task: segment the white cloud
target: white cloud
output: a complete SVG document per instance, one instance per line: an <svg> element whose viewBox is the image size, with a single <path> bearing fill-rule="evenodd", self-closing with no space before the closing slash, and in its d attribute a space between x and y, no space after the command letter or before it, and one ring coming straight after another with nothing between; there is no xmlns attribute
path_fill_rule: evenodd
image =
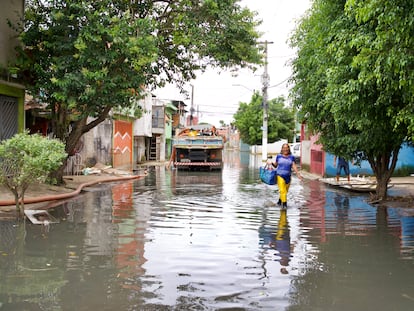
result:
<svg viewBox="0 0 414 311"><path fill-rule="evenodd" d="M258 13L258 17L264 21L258 30L263 33L262 40L274 42L268 45L268 71L270 78L270 86L279 85L268 89L269 99L288 94L288 90L284 81L290 77L291 71L287 63L294 55L294 51L289 47L288 40L297 22L309 7L311 0L242 0L241 4ZM194 86L194 97L193 101L196 114L198 109L200 121L218 125L220 120L229 123L233 120L232 116L236 111L240 102L249 102L253 90L261 90L261 76L263 72L263 67L254 73L246 70L241 71L236 77L229 72L224 72L220 74L213 70L209 70L190 83ZM187 99L173 86L169 86L154 92L159 98L184 100L186 104L191 105L191 100ZM188 83L188 91L191 91L191 87Z"/></svg>

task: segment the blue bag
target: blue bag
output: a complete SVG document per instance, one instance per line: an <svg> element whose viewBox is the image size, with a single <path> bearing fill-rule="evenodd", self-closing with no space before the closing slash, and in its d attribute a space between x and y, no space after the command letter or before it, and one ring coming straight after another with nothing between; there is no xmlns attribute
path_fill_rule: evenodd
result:
<svg viewBox="0 0 414 311"><path fill-rule="evenodd" d="M267 165L264 167L260 167L259 170L260 174L260 178L262 181L263 182L269 185L275 185L276 183L276 170L274 170L270 168L269 169Z"/></svg>

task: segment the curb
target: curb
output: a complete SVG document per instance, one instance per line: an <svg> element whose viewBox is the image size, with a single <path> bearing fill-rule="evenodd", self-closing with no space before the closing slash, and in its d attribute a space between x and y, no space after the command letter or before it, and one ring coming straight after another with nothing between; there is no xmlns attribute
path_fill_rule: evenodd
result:
<svg viewBox="0 0 414 311"><path fill-rule="evenodd" d="M138 175L134 176L118 177L116 178L110 177L84 183L80 184L75 191L67 193L37 197L33 198L24 198L24 204L28 204L39 203L49 201L60 200L70 198L75 196L79 194L83 188L96 184L104 182L113 182L127 180L137 179L145 177L145 175ZM15 200L5 200L0 202L0 206L5 206L16 205Z"/></svg>

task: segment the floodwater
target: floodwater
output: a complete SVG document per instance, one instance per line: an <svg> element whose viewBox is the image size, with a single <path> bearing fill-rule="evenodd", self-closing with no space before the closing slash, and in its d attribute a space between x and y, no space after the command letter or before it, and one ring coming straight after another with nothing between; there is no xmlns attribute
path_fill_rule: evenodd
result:
<svg viewBox="0 0 414 311"><path fill-rule="evenodd" d="M277 206L277 187L261 183L258 176L259 159L243 153L228 152L224 169L220 172L190 172L153 168L145 179L95 186L79 196L53 208L50 213L60 221L48 226L0 222L0 310L259 310L399 310L414 310L414 217L406 210L397 208L379 209L366 203L367 194L356 194L331 188L317 181L292 179L286 212Z"/></svg>

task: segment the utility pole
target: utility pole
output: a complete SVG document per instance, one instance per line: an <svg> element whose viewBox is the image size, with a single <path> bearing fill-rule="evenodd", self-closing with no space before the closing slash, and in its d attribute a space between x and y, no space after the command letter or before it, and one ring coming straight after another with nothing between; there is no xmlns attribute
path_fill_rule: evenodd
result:
<svg viewBox="0 0 414 311"><path fill-rule="evenodd" d="M191 84L191 100L190 117L190 126L193 126L193 115L195 110L194 107L194 85Z"/></svg>
<svg viewBox="0 0 414 311"><path fill-rule="evenodd" d="M258 44L264 44L264 72L262 76L262 86L263 84L262 93L263 103L262 101L263 110L262 141L262 162L267 162L267 156L268 134L268 98L267 90L269 86L270 78L268 72L268 44L273 44L273 42L266 41L262 42L258 42Z"/></svg>

